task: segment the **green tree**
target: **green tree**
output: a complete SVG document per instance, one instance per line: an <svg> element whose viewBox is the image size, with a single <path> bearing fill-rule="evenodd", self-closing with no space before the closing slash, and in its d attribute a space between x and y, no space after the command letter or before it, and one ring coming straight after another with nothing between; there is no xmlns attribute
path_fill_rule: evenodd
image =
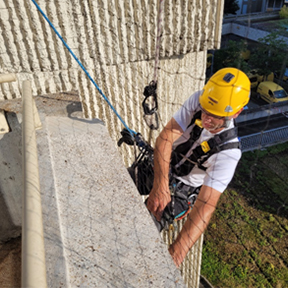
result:
<svg viewBox="0 0 288 288"><path fill-rule="evenodd" d="M236 13L240 8L238 4L238 1L236 0L225 0L224 5L224 15L231 14L236 15Z"/></svg>
<svg viewBox="0 0 288 288"><path fill-rule="evenodd" d="M220 50L216 50L214 54L214 64L213 73L224 67L232 67L237 68L241 70L246 73L249 71L249 67L247 63L244 59L242 55L247 49L247 44L243 40L239 42L229 40L227 47L221 48Z"/></svg>
<svg viewBox="0 0 288 288"><path fill-rule="evenodd" d="M278 37L277 33L273 32L266 36L258 39L259 42L256 49L252 51L249 63L253 68L257 68L260 74L267 76L272 72L284 71L285 64L287 57L287 45L284 40Z"/></svg>
<svg viewBox="0 0 288 288"><path fill-rule="evenodd" d="M281 19L287 19L288 17L288 9L285 4L281 9L279 13L279 15Z"/></svg>

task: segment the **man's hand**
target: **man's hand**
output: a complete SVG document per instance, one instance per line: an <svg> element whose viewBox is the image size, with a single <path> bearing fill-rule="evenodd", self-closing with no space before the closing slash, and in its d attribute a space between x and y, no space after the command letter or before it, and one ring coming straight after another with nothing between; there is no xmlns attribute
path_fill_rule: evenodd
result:
<svg viewBox="0 0 288 288"><path fill-rule="evenodd" d="M183 252L183 250L182 249L178 250L174 248L178 248L175 246L175 242L172 244L171 244L168 250L177 268L179 268L179 267L183 261L187 253Z"/></svg>
<svg viewBox="0 0 288 288"><path fill-rule="evenodd" d="M149 195L149 197L147 201L147 207L150 212L155 216L158 221L160 221L164 210L166 206L171 200L170 192L168 186L164 188L161 189L157 187L157 188L153 186L153 187Z"/></svg>
<svg viewBox="0 0 288 288"><path fill-rule="evenodd" d="M183 131L179 124L178 124L173 117L165 126L156 140L154 151L154 180L153 187L149 195L147 202L147 208L155 217L160 222L163 211L166 206L171 200L169 188L169 169L172 146L173 142L177 139L182 135Z"/></svg>

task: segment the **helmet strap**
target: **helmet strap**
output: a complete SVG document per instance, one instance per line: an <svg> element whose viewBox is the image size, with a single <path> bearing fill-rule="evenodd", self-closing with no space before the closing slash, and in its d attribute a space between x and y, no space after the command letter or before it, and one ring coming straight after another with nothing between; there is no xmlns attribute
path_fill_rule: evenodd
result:
<svg viewBox="0 0 288 288"><path fill-rule="evenodd" d="M225 117L225 121L224 122L223 127L228 128L230 126L231 122L233 119L234 118Z"/></svg>

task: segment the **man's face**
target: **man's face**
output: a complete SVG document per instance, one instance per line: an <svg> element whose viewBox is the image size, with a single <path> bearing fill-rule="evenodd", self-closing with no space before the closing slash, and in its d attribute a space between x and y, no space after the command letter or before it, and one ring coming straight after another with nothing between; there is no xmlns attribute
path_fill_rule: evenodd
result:
<svg viewBox="0 0 288 288"><path fill-rule="evenodd" d="M216 133L220 131L224 128L225 121L225 117L222 117L211 114L203 109L204 108L201 108L202 112L201 116L202 124L203 128L204 128L207 130L212 133Z"/></svg>

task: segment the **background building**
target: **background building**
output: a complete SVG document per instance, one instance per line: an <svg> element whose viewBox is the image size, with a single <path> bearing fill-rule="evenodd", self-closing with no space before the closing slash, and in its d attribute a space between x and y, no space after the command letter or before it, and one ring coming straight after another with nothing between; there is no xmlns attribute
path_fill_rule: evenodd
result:
<svg viewBox="0 0 288 288"><path fill-rule="evenodd" d="M259 13L263 12L279 10L282 8L283 4L283 0L264 0L266 1L258 0L238 0L238 4L240 8L237 12L237 15L240 15L252 13Z"/></svg>

